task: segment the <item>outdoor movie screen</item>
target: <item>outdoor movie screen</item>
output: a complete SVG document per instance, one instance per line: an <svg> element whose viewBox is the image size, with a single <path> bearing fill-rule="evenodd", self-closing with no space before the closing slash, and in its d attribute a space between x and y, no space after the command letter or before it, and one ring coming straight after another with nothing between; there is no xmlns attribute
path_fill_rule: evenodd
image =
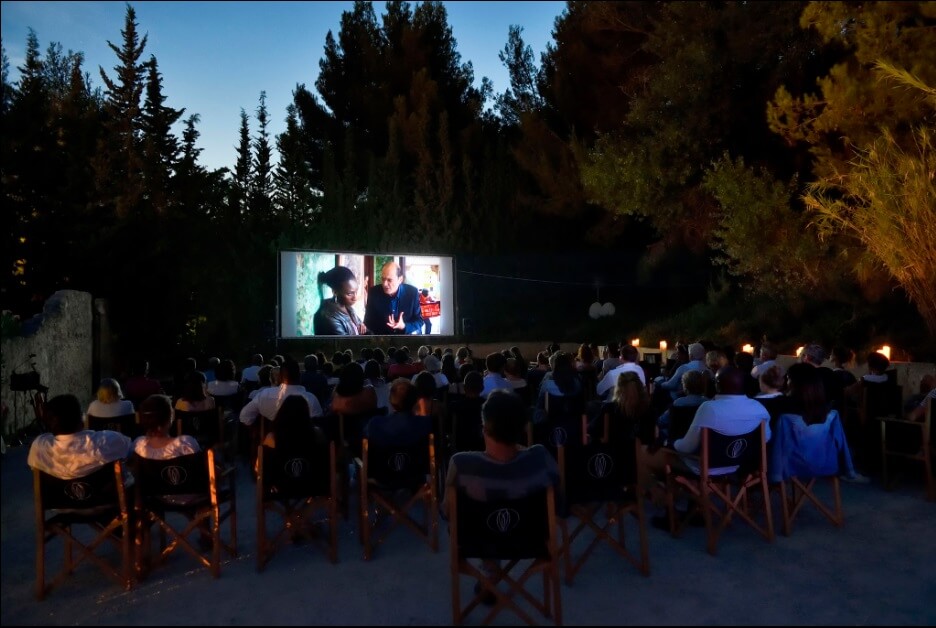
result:
<svg viewBox="0 0 936 628"><path fill-rule="evenodd" d="M326 337L357 335L454 335L456 318L454 264L451 256L395 254L369 254L307 250L281 250L279 256L279 306L278 337L283 338Z"/></svg>

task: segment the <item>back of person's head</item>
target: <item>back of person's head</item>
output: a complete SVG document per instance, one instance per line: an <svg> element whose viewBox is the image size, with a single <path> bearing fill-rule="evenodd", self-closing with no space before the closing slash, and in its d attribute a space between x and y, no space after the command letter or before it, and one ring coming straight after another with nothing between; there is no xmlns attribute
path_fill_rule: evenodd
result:
<svg viewBox="0 0 936 628"><path fill-rule="evenodd" d="M316 355L312 354L309 354L304 357L304 370L307 372L316 372L318 369L318 359Z"/></svg>
<svg viewBox="0 0 936 628"><path fill-rule="evenodd" d="M103 403L115 403L123 398L122 390L119 383L114 378L105 378L101 380L96 395L97 400Z"/></svg>
<svg viewBox="0 0 936 628"><path fill-rule="evenodd" d="M457 373L454 354L450 353L444 353L441 359L441 372L451 381L455 381L457 378Z"/></svg>
<svg viewBox="0 0 936 628"><path fill-rule="evenodd" d="M745 395L744 373L735 366L730 365L720 368L716 374L716 390L719 395Z"/></svg>
<svg viewBox="0 0 936 628"><path fill-rule="evenodd" d="M298 362L290 357L284 359L280 366L280 373L279 375L281 384L296 384L300 383L300 368Z"/></svg>
<svg viewBox="0 0 936 628"><path fill-rule="evenodd" d="M717 372L719 369L728 364L723 352L719 350L710 350L705 355L705 362L707 367L711 370Z"/></svg>
<svg viewBox="0 0 936 628"><path fill-rule="evenodd" d="M384 364L386 359L385 353L380 347L376 347L373 351L373 359L379 364Z"/></svg>
<svg viewBox="0 0 936 628"><path fill-rule="evenodd" d="M620 359L628 363L637 363L639 360L639 351L637 347L627 344L620 349Z"/></svg>
<svg viewBox="0 0 936 628"><path fill-rule="evenodd" d="M483 430L485 435L497 442L504 445L517 445L525 439L526 419L526 409L520 397L511 391L499 389L491 392L482 406Z"/></svg>
<svg viewBox="0 0 936 628"><path fill-rule="evenodd" d="M643 416L645 412L649 409L650 403L649 393L637 374L631 371L626 371L619 374L612 397L613 401L617 403L620 410L624 416L635 420Z"/></svg>
<svg viewBox="0 0 936 628"><path fill-rule="evenodd" d="M890 363L888 358L883 353L877 352L871 352L868 356L867 361L868 371L874 374L884 374L889 367Z"/></svg>
<svg viewBox="0 0 936 628"><path fill-rule="evenodd" d="M806 346L803 351L802 356L803 361L804 361L815 366L821 366L825 359L825 351L821 345L815 343L811 343Z"/></svg>
<svg viewBox="0 0 936 628"><path fill-rule="evenodd" d="M418 348L417 352L417 356L420 361L424 360L431 352L430 346L423 345Z"/></svg>
<svg viewBox="0 0 936 628"><path fill-rule="evenodd" d="M761 344L760 351L760 355L761 359L765 361L770 360L775 360L777 357L777 350L775 346L769 342L766 341Z"/></svg>
<svg viewBox="0 0 936 628"><path fill-rule="evenodd" d="M149 367L149 362L144 358L134 358L130 363L130 374L136 376L140 376L144 377L148 375Z"/></svg>
<svg viewBox="0 0 936 628"><path fill-rule="evenodd" d="M331 362L337 369L344 364L345 360L345 356L343 352L339 351L335 351L332 355Z"/></svg>
<svg viewBox="0 0 936 628"><path fill-rule="evenodd" d="M350 362L342 366L338 371L338 375L339 381L335 389L337 395L348 397L357 394L363 390L365 381L364 369L358 362Z"/></svg>
<svg viewBox="0 0 936 628"><path fill-rule="evenodd" d="M82 430L83 426L82 408L76 396L72 394L61 394L46 401L44 419L52 435L63 435L75 433Z"/></svg>
<svg viewBox="0 0 936 628"><path fill-rule="evenodd" d="M705 395L707 387L707 379L702 371L694 370L689 370L682 375L681 382L684 389L687 395Z"/></svg>
<svg viewBox="0 0 936 628"><path fill-rule="evenodd" d="M397 378L391 383L389 395L389 403L393 410L397 412L403 412L410 413L417 400L417 395L416 388L410 380L403 378Z"/></svg>
<svg viewBox="0 0 936 628"><path fill-rule="evenodd" d="M437 373L441 372L442 367L442 363L440 359L434 355L430 354L425 357L423 361L424 366L426 371L430 373Z"/></svg>
<svg viewBox="0 0 936 628"><path fill-rule="evenodd" d="M251 360L251 364L255 366L262 366L264 363L264 358L262 354L257 353L252 355Z"/></svg>
<svg viewBox="0 0 936 628"><path fill-rule="evenodd" d="M281 354L277 354L275 355L274 355L273 359L276 363L278 366L282 366L286 360L285 356Z"/></svg>
<svg viewBox="0 0 936 628"><path fill-rule="evenodd" d="M173 412L171 400L167 395L157 394L153 394L148 397L140 404L139 413L140 427L146 434L151 435L161 432L168 433L171 422L172 422Z"/></svg>
<svg viewBox="0 0 936 628"><path fill-rule="evenodd" d="M743 371L750 372L754 365L754 357L752 354L745 352L737 352L734 356L734 365Z"/></svg>
<svg viewBox="0 0 936 628"><path fill-rule="evenodd" d="M469 349L464 346L457 348L456 355L457 361L462 361L466 360L469 356Z"/></svg>
<svg viewBox="0 0 936 628"><path fill-rule="evenodd" d="M541 351L536 354L537 365L542 366L549 366L549 355L545 351Z"/></svg>
<svg viewBox="0 0 936 628"><path fill-rule="evenodd" d="M680 342L678 342L676 346L676 357L677 361L684 362L689 360L689 353L688 346Z"/></svg>
<svg viewBox="0 0 936 628"><path fill-rule="evenodd" d="M619 358L621 352L620 347L618 343L614 341L609 341L606 346L607 346L607 353L610 358Z"/></svg>
<svg viewBox="0 0 936 628"><path fill-rule="evenodd" d="M594 354L589 344L583 342L579 347L576 357L578 361L582 362L584 364L591 364L594 360Z"/></svg>
<svg viewBox="0 0 936 628"><path fill-rule="evenodd" d="M390 345L386 351L386 357L389 362L395 362L395 357L397 350L396 346Z"/></svg>
<svg viewBox="0 0 936 628"><path fill-rule="evenodd" d="M309 405L303 395L287 395L283 400L276 414L273 424L273 431L277 448L286 447L296 447L302 444L308 444L313 430L313 425L310 415Z"/></svg>
<svg viewBox="0 0 936 628"><path fill-rule="evenodd" d="M791 365L785 372L785 380L788 395L797 386L806 381L818 376L818 374L811 365L802 362L798 362Z"/></svg>
<svg viewBox="0 0 936 628"><path fill-rule="evenodd" d="M396 363L402 365L410 363L411 359L410 353L406 347L402 347L396 351L393 357Z"/></svg>
<svg viewBox="0 0 936 628"><path fill-rule="evenodd" d="M765 387L771 390L780 391L784 388L785 378L782 368L778 365L774 364L762 372L759 377L759 382L761 385L762 389Z"/></svg>
<svg viewBox="0 0 936 628"><path fill-rule="evenodd" d="M200 371L194 370L188 372L185 376L183 382L181 398L191 401L200 401L206 398L205 386L206 382L206 376Z"/></svg>
<svg viewBox="0 0 936 628"><path fill-rule="evenodd" d="M852 362L854 358L854 351L849 348L840 345L833 348L831 354L831 358L834 364L838 367L844 367Z"/></svg>
<svg viewBox="0 0 936 628"><path fill-rule="evenodd" d="M221 360L216 371L216 379L220 381L232 381L236 379L236 367L233 361L234 360L227 359Z"/></svg>
<svg viewBox="0 0 936 628"><path fill-rule="evenodd" d="M506 359L501 352L493 352L486 355L485 366L488 372L493 373L503 374L503 371L506 365Z"/></svg>
<svg viewBox="0 0 936 628"><path fill-rule="evenodd" d="M360 361L365 363L369 360L373 358L374 353L374 349L368 346L369 347L363 347L360 351Z"/></svg>
<svg viewBox="0 0 936 628"><path fill-rule="evenodd" d="M424 370L417 374L415 378L414 384L416 391L417 398L427 398L431 399L434 395L436 390L436 383L432 373Z"/></svg>
<svg viewBox="0 0 936 628"><path fill-rule="evenodd" d="M197 360L193 357L188 357L183 360L183 370L186 372L198 369L197 368Z"/></svg>
<svg viewBox="0 0 936 628"><path fill-rule="evenodd" d="M477 370L472 363L462 363L458 368L458 381L464 382L469 374L473 372L478 372L479 377L482 375Z"/></svg>
<svg viewBox="0 0 936 628"><path fill-rule="evenodd" d="M552 368L552 379L556 385L563 394L571 394L575 392L577 375L572 354L563 351L559 351L551 356Z"/></svg>
<svg viewBox="0 0 936 628"><path fill-rule="evenodd" d="M926 394L930 391L936 388L936 374L929 373L923 376L920 381L919 390L919 394Z"/></svg>
<svg viewBox="0 0 936 628"><path fill-rule="evenodd" d="M267 387L272 385L272 365L268 364L261 366L257 373L258 381L260 387Z"/></svg>
<svg viewBox="0 0 936 628"><path fill-rule="evenodd" d="M466 396L473 397L479 397L483 389L484 385L481 373L473 369L469 369L464 378L463 387Z"/></svg>
<svg viewBox="0 0 936 628"><path fill-rule="evenodd" d="M706 354L706 347L701 343L697 342L689 345L688 348L688 356L691 361L704 361Z"/></svg>
<svg viewBox="0 0 936 628"><path fill-rule="evenodd" d="M381 373L380 364L373 358L367 361L364 366L364 378L370 380L375 381L381 378L382 374Z"/></svg>
<svg viewBox="0 0 936 628"><path fill-rule="evenodd" d="M212 356L214 357L209 357L207 361L207 365L208 369L215 369L219 366L221 361L220 358Z"/></svg>
<svg viewBox="0 0 936 628"><path fill-rule="evenodd" d="M827 413L826 396L822 379L819 373L815 368L805 365L807 369L794 370L792 366L793 376L789 380L789 389L788 394L795 412L801 415L807 424L813 424L823 422Z"/></svg>

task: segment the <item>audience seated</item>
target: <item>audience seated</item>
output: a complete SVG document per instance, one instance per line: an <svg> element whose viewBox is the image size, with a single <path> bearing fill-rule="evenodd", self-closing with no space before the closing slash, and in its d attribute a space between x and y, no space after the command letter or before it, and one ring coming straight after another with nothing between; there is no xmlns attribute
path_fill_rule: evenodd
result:
<svg viewBox="0 0 936 628"><path fill-rule="evenodd" d="M649 394L645 385L634 371L622 371L619 375L610 401L604 404L600 413L588 423L588 433L591 439L601 439L604 431L604 417L609 414L609 440L614 441L620 440L630 442L636 437L645 445L650 444L655 440L655 417L651 414Z"/></svg>
<svg viewBox="0 0 936 628"><path fill-rule="evenodd" d="M261 390L269 388L273 386L271 379L273 366L267 364L262 366L257 373L258 380L254 383L257 385L248 393L248 400L252 400L258 395Z"/></svg>
<svg viewBox="0 0 936 628"><path fill-rule="evenodd" d="M762 404L769 411L771 429L775 429L777 421L780 415L790 410L790 399L784 395L785 377L780 365L774 364L762 371L759 380L760 393L755 396L756 400Z"/></svg>
<svg viewBox="0 0 936 628"><path fill-rule="evenodd" d="M486 372L484 375L484 387L481 397L486 398L493 390L500 389L513 390L513 385L504 377L504 370L506 366L506 359L501 352L494 352L487 355L485 362Z"/></svg>
<svg viewBox="0 0 936 628"><path fill-rule="evenodd" d="M658 377L656 380L657 389L665 391L669 393L672 400L674 400L685 392L682 388L682 377L684 373L690 370L705 371L706 367L705 361L706 353L705 347L700 343L694 343L688 346L688 352L689 362L683 364L676 368L672 376L667 379L663 376Z"/></svg>
<svg viewBox="0 0 936 628"><path fill-rule="evenodd" d="M546 404L547 395L556 396L582 396L583 392L582 384L575 369L572 355L563 351L558 351L550 356L551 371L544 377L539 390L533 417L534 423L541 423L547 419Z"/></svg>
<svg viewBox="0 0 936 628"><path fill-rule="evenodd" d="M175 403L175 409L190 412L199 412L212 409L216 407L214 398L206 394L206 390L207 386L204 374L196 369L188 373L184 379L181 393Z"/></svg>
<svg viewBox="0 0 936 628"><path fill-rule="evenodd" d="M133 441L133 452L138 456L149 459L164 460L194 453L200 451L200 447L195 437L188 435L170 436L171 427L173 416L171 399L164 395L151 395L141 405L139 410L140 424L144 434Z"/></svg>
<svg viewBox="0 0 936 628"><path fill-rule="evenodd" d="M690 370L684 373L682 383L685 394L673 401L671 407L692 407L696 408L708 399L705 394L706 390L706 379L701 371ZM670 411L668 409L657 418L658 443L664 443L669 441Z"/></svg>
<svg viewBox="0 0 936 628"><path fill-rule="evenodd" d="M330 411L335 414L354 415L373 415L378 407L378 401L376 392L372 386L366 385L363 368L356 362L350 362L343 365L338 372L339 381L333 392L330 404Z"/></svg>
<svg viewBox="0 0 936 628"><path fill-rule="evenodd" d="M145 358L138 358L131 361L130 366L130 374L124 383L123 388L125 398L131 401L136 407L149 396L153 394L160 394L164 393L161 383L156 379L149 377L150 364Z"/></svg>
<svg viewBox="0 0 936 628"><path fill-rule="evenodd" d="M364 375L366 384L373 388L377 397L377 409L389 409L389 386L382 376L380 365L377 360L372 358L364 366Z"/></svg>
<svg viewBox="0 0 936 628"><path fill-rule="evenodd" d="M364 428L364 436L369 440L384 446L405 446L414 444L429 436L433 428L431 420L428 416L415 416L412 411L417 399L416 387L407 379L399 378L391 382L389 399L391 410L390 414L373 416Z"/></svg>
<svg viewBox="0 0 936 628"><path fill-rule="evenodd" d="M516 394L507 390L496 390L490 393L482 408L484 451L465 451L456 453L451 457L445 481L445 486L454 486L464 491L471 499L482 501L505 499L519 499L551 486L556 487L559 483L558 465L546 448L541 445L534 445L528 448L520 444L526 439L526 419L524 404ZM481 599L487 604L492 604L496 601L493 593ZM449 504L444 500L442 509L445 517L449 516ZM476 592L480 592L480 586L476 586ZM490 567L485 568L490 574Z"/></svg>
<svg viewBox="0 0 936 628"><path fill-rule="evenodd" d="M270 420L274 419L284 398L290 395L299 395L304 398L309 406L310 416L317 417L322 415L322 408L315 396L308 392L300 383L300 371L298 363L292 359L287 359L282 368L282 381L278 386L261 389L242 409L240 415L240 422L248 426L253 425L261 415Z"/></svg>
<svg viewBox="0 0 936 628"><path fill-rule="evenodd" d="M437 418L441 418L445 413L445 408L443 403L435 398L437 393L436 381L433 376L429 371L423 371L414 377L413 382L416 393L416 401L412 408L413 415Z"/></svg>
<svg viewBox="0 0 936 628"><path fill-rule="evenodd" d="M254 388L259 382L259 370L264 364L264 358L262 354L257 353L252 355L249 365L242 370L241 379L241 384L248 390Z"/></svg>
<svg viewBox="0 0 936 628"><path fill-rule="evenodd" d="M756 361L750 372L751 376L759 380L760 376L766 369L775 364L778 353L776 347L768 341L765 341L761 344L759 353L760 357L759 361Z"/></svg>
<svg viewBox="0 0 936 628"><path fill-rule="evenodd" d="M53 397L46 402L44 419L50 431L36 437L30 447L27 459L28 466L60 479L72 479L85 476L116 460L126 459L130 452L131 442L130 438L118 432L107 430L83 430L81 407L76 395L64 394Z"/></svg>
<svg viewBox="0 0 936 628"><path fill-rule="evenodd" d="M536 365L528 369L526 377L529 390L538 392L543 379L549 371L549 356L543 350L536 355Z"/></svg>
<svg viewBox="0 0 936 628"><path fill-rule="evenodd" d="M116 379L106 378L101 380L96 393L96 399L92 400L88 407L87 414L98 418L112 418L135 413L134 403L123 398L122 390Z"/></svg>
<svg viewBox="0 0 936 628"><path fill-rule="evenodd" d="M240 385L236 378L235 367L233 360L227 359L219 361L215 374L215 379L207 382L207 392L214 397L228 397L232 395L237 395L240 391Z"/></svg>
<svg viewBox="0 0 936 628"><path fill-rule="evenodd" d="M609 393L617 384L620 375L626 372L632 372L637 376L643 385L647 385L644 370L637 363L639 359L639 352L637 348L631 345L627 345L618 351L617 366L609 370L606 370L605 375L597 382L596 389L597 396L601 399L606 399Z"/></svg>

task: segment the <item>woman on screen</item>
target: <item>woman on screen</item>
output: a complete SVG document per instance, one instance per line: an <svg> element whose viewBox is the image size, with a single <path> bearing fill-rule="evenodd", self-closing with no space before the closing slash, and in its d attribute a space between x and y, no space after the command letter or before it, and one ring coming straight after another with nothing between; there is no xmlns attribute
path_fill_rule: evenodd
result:
<svg viewBox="0 0 936 628"><path fill-rule="evenodd" d="M332 269L318 274L318 286L322 301L313 318L313 334L318 335L358 335L366 332L365 328L353 307L357 300L358 294L358 283L354 274L349 268L342 266L337 266ZM323 288L326 284L332 291L332 297L326 299L323 294Z"/></svg>

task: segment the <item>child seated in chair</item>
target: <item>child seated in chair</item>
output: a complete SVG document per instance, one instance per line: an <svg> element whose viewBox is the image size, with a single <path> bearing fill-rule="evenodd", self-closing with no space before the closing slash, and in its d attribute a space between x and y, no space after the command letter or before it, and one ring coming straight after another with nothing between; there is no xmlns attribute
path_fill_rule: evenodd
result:
<svg viewBox="0 0 936 628"><path fill-rule="evenodd" d="M191 435L170 436L170 429L173 417L171 401L167 395L156 394L148 397L141 403L139 411L141 427L145 433L133 442L133 452L142 458L164 460L199 452L200 447L196 439Z"/></svg>

